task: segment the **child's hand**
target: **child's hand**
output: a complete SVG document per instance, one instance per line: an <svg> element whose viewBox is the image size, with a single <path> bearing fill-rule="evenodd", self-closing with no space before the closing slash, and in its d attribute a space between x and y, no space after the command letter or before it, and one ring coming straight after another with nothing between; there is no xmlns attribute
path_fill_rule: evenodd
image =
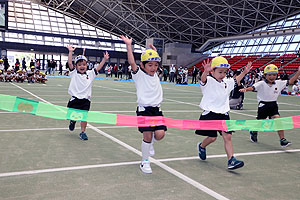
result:
<svg viewBox="0 0 300 200"><path fill-rule="evenodd" d="M74 49L71 45L67 45L67 50L68 48L69 52L73 52L76 48L74 46Z"/></svg>
<svg viewBox="0 0 300 200"><path fill-rule="evenodd" d="M252 62L248 62L248 63L244 69L245 74L247 74L252 68Z"/></svg>
<svg viewBox="0 0 300 200"><path fill-rule="evenodd" d="M154 45L150 43L149 46L152 50L157 51L157 50L154 46Z"/></svg>
<svg viewBox="0 0 300 200"><path fill-rule="evenodd" d="M131 45L132 43L132 38L129 39L127 36L121 35L120 37L126 45Z"/></svg>
<svg viewBox="0 0 300 200"><path fill-rule="evenodd" d="M238 91L245 93L243 92L246 92L246 88L243 88Z"/></svg>
<svg viewBox="0 0 300 200"><path fill-rule="evenodd" d="M211 70L211 65L212 61L208 61L210 60L208 59L204 61L203 62L202 66L204 67L204 71L206 72L210 72Z"/></svg>
<svg viewBox="0 0 300 200"><path fill-rule="evenodd" d="M107 51L104 53L104 59L107 60L109 59L109 55Z"/></svg>

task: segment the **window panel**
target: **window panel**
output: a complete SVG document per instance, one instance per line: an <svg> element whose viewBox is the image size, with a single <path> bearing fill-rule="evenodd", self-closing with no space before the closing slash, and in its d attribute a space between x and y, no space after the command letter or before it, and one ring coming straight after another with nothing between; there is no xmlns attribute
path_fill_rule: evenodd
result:
<svg viewBox="0 0 300 200"><path fill-rule="evenodd" d="M34 25L32 24L26 24L26 28L29 29L34 29Z"/></svg>

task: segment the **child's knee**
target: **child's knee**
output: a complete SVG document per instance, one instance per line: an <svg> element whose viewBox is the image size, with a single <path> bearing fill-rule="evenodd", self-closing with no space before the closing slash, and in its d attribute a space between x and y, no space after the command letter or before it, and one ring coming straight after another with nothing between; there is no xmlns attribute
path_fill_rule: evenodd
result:
<svg viewBox="0 0 300 200"><path fill-rule="evenodd" d="M163 130L158 130L154 132L154 136L156 140L160 140L164 138L165 134L165 131Z"/></svg>
<svg viewBox="0 0 300 200"><path fill-rule="evenodd" d="M227 141L231 140L231 134L229 133L225 133L223 130L222 132L222 137L225 138L223 139Z"/></svg>

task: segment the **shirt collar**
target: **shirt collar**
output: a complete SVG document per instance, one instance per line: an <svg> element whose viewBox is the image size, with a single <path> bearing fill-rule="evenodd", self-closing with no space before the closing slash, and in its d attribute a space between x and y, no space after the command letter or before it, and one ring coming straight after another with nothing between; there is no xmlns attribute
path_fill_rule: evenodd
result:
<svg viewBox="0 0 300 200"><path fill-rule="evenodd" d="M265 83L269 84L271 82L267 81L267 79L263 80L265 81ZM275 81L271 84L274 85L276 84Z"/></svg>

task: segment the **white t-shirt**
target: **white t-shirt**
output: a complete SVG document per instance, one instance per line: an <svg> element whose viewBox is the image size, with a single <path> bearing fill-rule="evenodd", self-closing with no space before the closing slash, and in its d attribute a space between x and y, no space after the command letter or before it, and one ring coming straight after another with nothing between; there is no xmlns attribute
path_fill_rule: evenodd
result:
<svg viewBox="0 0 300 200"><path fill-rule="evenodd" d="M98 73L97 73L96 69L88 70L83 74L78 73L77 69L75 67L71 72L70 70L70 75L71 79L69 87L68 92L71 96L74 96L78 98L79 99L89 99L91 98L92 88L92 83Z"/></svg>
<svg viewBox="0 0 300 200"><path fill-rule="evenodd" d="M175 66L171 66L170 69L170 73L173 73L171 72L175 73L176 71L176 67Z"/></svg>
<svg viewBox="0 0 300 200"><path fill-rule="evenodd" d="M236 82L235 79L231 78L227 79L227 78L223 79L221 82L217 81L214 77L208 76L207 75L207 79L206 83L204 83L200 82L200 85L203 95L202 99L200 103L200 108L204 110L205 111L211 111L215 113L220 113L224 114L230 111L229 102L229 97L230 93L234 88Z"/></svg>
<svg viewBox="0 0 300 200"><path fill-rule="evenodd" d="M288 84L288 80L275 80L274 84L271 85L271 86L264 81L260 81L256 83L252 86L254 89L254 91L257 91L257 98L258 102L263 101L267 102L276 101L281 92Z"/></svg>
<svg viewBox="0 0 300 200"><path fill-rule="evenodd" d="M163 100L163 93L159 78L156 73L152 76L151 76L147 74L139 68L138 69L136 73L132 73L132 77L135 83L136 87L137 100L138 106L147 107L151 106L154 107L160 107L160 105Z"/></svg>

